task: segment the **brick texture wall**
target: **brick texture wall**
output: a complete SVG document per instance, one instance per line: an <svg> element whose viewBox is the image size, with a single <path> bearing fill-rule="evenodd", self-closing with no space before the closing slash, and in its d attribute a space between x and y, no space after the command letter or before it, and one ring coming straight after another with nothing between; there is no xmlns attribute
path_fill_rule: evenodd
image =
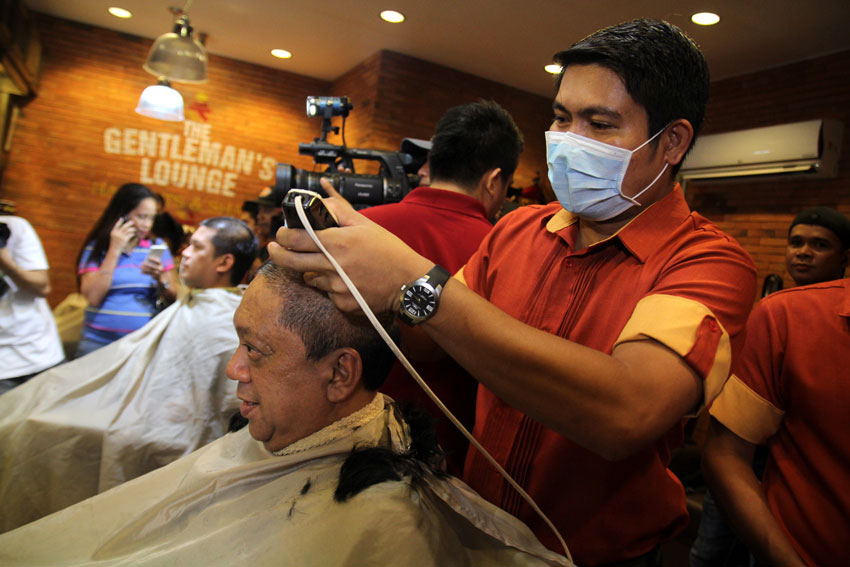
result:
<svg viewBox="0 0 850 567"><path fill-rule="evenodd" d="M309 142L320 133L321 121L305 116L304 109L306 95L349 95L356 107L346 122L346 143L352 147L398 150L402 137L430 138L435 121L450 106L486 97L501 101L514 115L529 140L539 138L523 156L516 183L530 184L535 171L545 171L542 141L550 101L544 98L390 52L378 52L332 83L211 55L207 82L199 85L174 84L184 97L188 125L145 118L133 112L140 93L156 79L141 68L153 41L42 15L37 21L43 44L42 77L38 96L21 110L0 191L0 197L17 202L18 214L30 220L42 239L51 267L53 291L48 299L53 306L76 288L75 259L85 237L119 185L128 181L143 182L166 197L166 209L184 224L194 224L209 216L238 213L243 200L253 198L267 184L275 162L286 162L305 169L314 169L311 157L298 155L298 142ZM206 142L206 150L218 144L216 163L201 159L201 145ZM428 76L428 89L419 89L422 76ZM342 143L341 137L331 135L329 142Z"/></svg>
<svg viewBox="0 0 850 567"><path fill-rule="evenodd" d="M191 225L208 216L237 213L243 200L254 197L269 180L270 167L278 161L313 170L311 158L297 154L297 143L310 141L320 133L320 121L304 116L304 99L309 94L350 95L355 107L346 123L346 143L353 147L397 150L403 136L429 138L436 121L448 107L482 98L494 99L510 112L525 136L526 148L516 174L515 186L527 186L540 174L548 191L543 133L552 117L550 99L389 51L375 53L332 83L210 55L208 83L176 86L184 96L190 126L145 118L132 111L143 88L156 81L141 68L152 41L45 16L37 18L43 43L42 81L38 96L22 109L3 178L0 196L17 202L19 214L31 220L43 241L51 264L54 290L49 299L53 306L76 288L74 261L84 238L117 186L128 181L160 180L149 185L167 198L167 210L183 222ZM839 177L833 180L734 184L689 184L686 195L693 206L741 241L757 262L760 281L769 273L784 274L784 236L793 214L808 206L827 203L850 215L850 149L846 131L850 123L850 51L713 83L704 133L719 132L815 118L837 118L846 124ZM209 164L202 179L198 151L202 142L220 146L216 168ZM209 111L205 117L188 107ZM330 141L341 144L339 136L331 136Z"/></svg>

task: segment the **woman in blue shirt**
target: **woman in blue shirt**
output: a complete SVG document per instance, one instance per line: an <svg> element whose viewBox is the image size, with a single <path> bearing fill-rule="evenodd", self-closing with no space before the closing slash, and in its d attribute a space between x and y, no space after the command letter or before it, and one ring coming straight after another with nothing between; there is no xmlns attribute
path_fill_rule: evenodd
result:
<svg viewBox="0 0 850 567"><path fill-rule="evenodd" d="M175 299L176 277L172 257L166 248L160 259L149 255L152 244L162 245L160 238L153 242L148 238L157 211L155 195L148 187L135 183L126 183L119 188L87 237L78 259L78 275L81 292L88 301L81 339L77 352L78 357L104 346L143 326L157 313L157 301L171 302Z"/></svg>

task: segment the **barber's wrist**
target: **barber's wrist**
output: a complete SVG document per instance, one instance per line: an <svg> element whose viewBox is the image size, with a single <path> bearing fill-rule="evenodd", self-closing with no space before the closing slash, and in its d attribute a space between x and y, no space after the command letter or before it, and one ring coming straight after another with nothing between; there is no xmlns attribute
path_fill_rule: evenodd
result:
<svg viewBox="0 0 850 567"><path fill-rule="evenodd" d="M415 260L404 266L399 266L399 277L395 280L399 283L392 289L391 306L391 312L398 313L401 305L401 297L399 292L403 286L409 284L415 280L424 276L429 270L435 266L434 262L419 255Z"/></svg>

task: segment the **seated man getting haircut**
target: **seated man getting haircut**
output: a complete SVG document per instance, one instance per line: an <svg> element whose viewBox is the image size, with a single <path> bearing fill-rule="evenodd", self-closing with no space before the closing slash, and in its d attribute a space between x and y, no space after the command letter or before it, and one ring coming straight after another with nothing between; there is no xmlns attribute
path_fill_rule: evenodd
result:
<svg viewBox="0 0 850 567"><path fill-rule="evenodd" d="M180 275L191 291L142 328L113 343L86 356L44 372L0 398L0 532L7 531L68 506L162 466L225 434L229 419L238 407L234 384L226 379L224 369L238 342L230 322L242 294L236 287L256 255L257 240L244 223L228 216L204 220L184 252Z"/></svg>
<svg viewBox="0 0 850 567"><path fill-rule="evenodd" d="M570 561L545 549L521 522L482 500L457 479L432 473L428 451L388 398L376 392L393 362L392 354L367 322L350 319L337 310L325 294L306 286L300 274L267 263L251 283L233 319L240 343L227 368L228 377L235 381L248 427L226 436L165 467L29 525L0 536L0 562L4 565L76 565L96 560L99 565L420 565L571 565Z"/></svg>

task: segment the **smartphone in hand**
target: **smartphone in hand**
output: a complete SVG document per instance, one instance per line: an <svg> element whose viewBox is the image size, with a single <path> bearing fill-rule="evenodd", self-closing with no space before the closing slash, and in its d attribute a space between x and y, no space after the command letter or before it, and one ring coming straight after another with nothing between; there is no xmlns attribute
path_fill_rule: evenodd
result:
<svg viewBox="0 0 850 567"><path fill-rule="evenodd" d="M148 262L152 259L156 259L157 261L161 261L163 254L167 247L165 244L153 244L150 248L147 256L144 262Z"/></svg>

